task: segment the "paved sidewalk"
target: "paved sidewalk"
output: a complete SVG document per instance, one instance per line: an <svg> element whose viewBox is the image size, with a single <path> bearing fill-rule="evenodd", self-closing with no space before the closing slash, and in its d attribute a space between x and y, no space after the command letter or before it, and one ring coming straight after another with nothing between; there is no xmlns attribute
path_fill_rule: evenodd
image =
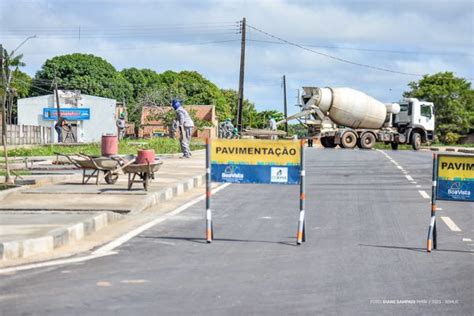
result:
<svg viewBox="0 0 474 316"><path fill-rule="evenodd" d="M155 178L149 185L148 192L144 191L142 183L135 183L131 191L127 190L127 176L122 174L114 185L109 185L102 179L100 185L90 184L82 185L82 176L74 172L68 175L54 176L29 176L24 178L44 179L40 185L17 188L8 193L4 190L0 196L0 261L27 257L47 252L69 243L77 241L117 220L132 216L144 211L148 208L170 199L203 184L205 171L204 164L205 155L203 151L194 152L191 159L181 159L174 155L163 157L163 165L155 174Z"/></svg>

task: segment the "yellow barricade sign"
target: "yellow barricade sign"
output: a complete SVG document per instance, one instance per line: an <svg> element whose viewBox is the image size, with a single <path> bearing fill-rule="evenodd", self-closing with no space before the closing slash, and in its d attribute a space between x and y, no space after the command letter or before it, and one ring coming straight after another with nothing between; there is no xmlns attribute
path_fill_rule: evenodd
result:
<svg viewBox="0 0 474 316"><path fill-rule="evenodd" d="M467 156L455 155L438 155L438 172L437 199L445 200L466 201L474 201L474 156L466 155Z"/></svg>
<svg viewBox="0 0 474 316"><path fill-rule="evenodd" d="M213 140L211 144L211 151L212 181L219 182L248 183L287 184L300 184L301 144L299 141L287 140L239 140Z"/></svg>

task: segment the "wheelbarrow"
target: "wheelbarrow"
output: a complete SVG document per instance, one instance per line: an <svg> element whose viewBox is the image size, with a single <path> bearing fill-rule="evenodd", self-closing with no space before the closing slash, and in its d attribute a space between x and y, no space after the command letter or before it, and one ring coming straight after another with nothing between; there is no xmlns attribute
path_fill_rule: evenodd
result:
<svg viewBox="0 0 474 316"><path fill-rule="evenodd" d="M135 164L133 163L123 167L122 170L124 174L128 174L128 190L131 190L134 183L142 183L145 191L148 191L150 181L154 179L154 173L159 170L159 169L163 163L162 161L154 161L153 163L139 164Z"/></svg>
<svg viewBox="0 0 474 316"><path fill-rule="evenodd" d="M131 164L134 160L134 156L126 156L124 159L118 156L110 157L94 157L80 153L71 155L58 153L54 153L57 155L66 157L72 164L83 171L82 184L87 184L91 178L96 178L96 185L99 185L100 172L104 172L104 179L107 184L115 184L119 176L119 172L124 165Z"/></svg>

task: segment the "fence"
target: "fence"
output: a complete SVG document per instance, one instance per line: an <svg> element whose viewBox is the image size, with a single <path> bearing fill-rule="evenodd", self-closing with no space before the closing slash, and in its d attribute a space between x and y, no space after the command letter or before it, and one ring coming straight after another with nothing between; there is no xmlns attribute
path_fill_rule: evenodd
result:
<svg viewBox="0 0 474 316"><path fill-rule="evenodd" d="M18 145L41 144L48 144L52 142L51 135L51 127L38 126L24 125L7 125L7 130L6 134L7 138L7 145ZM3 144L3 140L1 136L0 137L0 144L4 145ZM2 133L2 127L0 123L0 136Z"/></svg>

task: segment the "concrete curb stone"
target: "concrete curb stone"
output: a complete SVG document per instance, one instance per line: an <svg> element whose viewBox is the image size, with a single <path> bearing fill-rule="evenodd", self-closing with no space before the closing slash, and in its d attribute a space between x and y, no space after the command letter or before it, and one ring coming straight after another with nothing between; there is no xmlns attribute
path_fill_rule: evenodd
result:
<svg viewBox="0 0 474 316"><path fill-rule="evenodd" d="M102 212L89 218L82 222L74 224L70 226L57 229L52 231L44 236L24 240L4 242L0 243L0 260L8 260L28 257L39 254L52 251L56 248L63 246L69 243L78 241L89 235L102 229L110 224L123 218L123 215L111 212Z"/></svg>
<svg viewBox="0 0 474 316"><path fill-rule="evenodd" d="M52 251L57 248L82 239L86 236L96 232L114 222L123 218L123 215L113 211L105 211L101 210L100 213L93 216L83 221L70 226L51 231L48 235L40 237L25 240L5 242L0 243L0 260L9 260L13 259L24 258L38 254ZM203 184L205 180L205 174L193 177L164 190L150 194L143 202L134 209L131 210L129 214L134 214L139 213L161 202L169 200Z"/></svg>
<svg viewBox="0 0 474 316"><path fill-rule="evenodd" d="M447 147L443 148L437 147L422 147L422 149L424 149L432 151L442 152L443 151L448 152L452 152L469 153L474 154L474 148L465 148Z"/></svg>
<svg viewBox="0 0 474 316"><path fill-rule="evenodd" d="M161 202L170 200L174 197L181 195L185 192L200 186L204 183L205 179L205 174L195 176L189 179L177 184L170 188L151 194L138 206L135 209L131 210L130 214L134 214L139 213Z"/></svg>

